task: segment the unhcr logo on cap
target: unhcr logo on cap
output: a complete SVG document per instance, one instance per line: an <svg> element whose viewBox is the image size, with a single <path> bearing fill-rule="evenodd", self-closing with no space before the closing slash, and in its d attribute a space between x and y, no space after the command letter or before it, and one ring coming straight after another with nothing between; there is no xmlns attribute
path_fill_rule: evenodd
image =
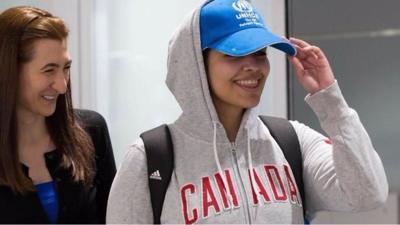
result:
<svg viewBox="0 0 400 225"><path fill-rule="evenodd" d="M253 10L253 9L250 3L245 0L239 0L237 1L232 3L232 6L236 11L244 13L246 12L249 13L247 12L252 12Z"/></svg>
<svg viewBox="0 0 400 225"><path fill-rule="evenodd" d="M233 9L237 12L236 17L237 20L245 20L245 22L241 21L239 25L240 27L250 25L262 25L259 21L259 17L256 12L248 1L244 0L236 0L238 1L234 1L232 4Z"/></svg>

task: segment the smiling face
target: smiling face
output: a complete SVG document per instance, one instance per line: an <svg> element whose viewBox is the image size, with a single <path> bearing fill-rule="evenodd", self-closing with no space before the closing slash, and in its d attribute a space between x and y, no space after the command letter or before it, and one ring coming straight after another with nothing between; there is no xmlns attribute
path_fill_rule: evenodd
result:
<svg viewBox="0 0 400 225"><path fill-rule="evenodd" d="M210 49L206 57L206 63L208 79L211 91L212 98L217 111L225 110L237 110L241 111L255 106L259 103L264 86L266 80L270 69L268 60L265 49L246 56L238 57L229 56L214 50Z"/></svg>
<svg viewBox="0 0 400 225"><path fill-rule="evenodd" d="M66 41L62 41L50 39L39 39L34 41L32 48L32 58L29 62L21 64L20 73L20 79L18 96L17 101L17 110L19 114L23 113L24 115L29 114L35 116L40 116L47 117L53 114L56 108L57 98L61 95L66 93L70 74L71 59L66 46Z"/></svg>

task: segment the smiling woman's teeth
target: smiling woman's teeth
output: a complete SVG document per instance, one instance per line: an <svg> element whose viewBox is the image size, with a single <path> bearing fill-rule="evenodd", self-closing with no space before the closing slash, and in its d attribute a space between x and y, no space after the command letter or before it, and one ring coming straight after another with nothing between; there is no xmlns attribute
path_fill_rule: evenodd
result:
<svg viewBox="0 0 400 225"><path fill-rule="evenodd" d="M54 100L55 98L55 96L43 96L43 98L45 98L47 100Z"/></svg>
<svg viewBox="0 0 400 225"><path fill-rule="evenodd" d="M258 84L258 80L240 80L236 81L237 84L241 86L248 87L256 87Z"/></svg>

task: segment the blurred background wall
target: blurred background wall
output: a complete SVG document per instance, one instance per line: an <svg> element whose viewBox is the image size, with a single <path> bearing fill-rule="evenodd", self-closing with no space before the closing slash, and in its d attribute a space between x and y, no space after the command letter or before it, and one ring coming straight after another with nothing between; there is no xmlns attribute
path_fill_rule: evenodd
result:
<svg viewBox="0 0 400 225"><path fill-rule="evenodd" d="M400 137L400 53L400 1L396 0L321 0L317 1L307 0L287 0L287 27L289 35L299 37L322 48L328 57L342 91L349 105L359 113L360 118L367 130L377 151L381 157L389 180L390 189L392 193L387 206L380 211L354 215L338 214L324 214L324 218L329 218L334 223L399 223L398 194L400 190L400 179L399 170L400 148L397 142ZM289 118L301 121L322 132L317 119L311 109L303 103L305 92L295 80L293 72L290 67L289 74ZM317 223L325 220L316 220Z"/></svg>

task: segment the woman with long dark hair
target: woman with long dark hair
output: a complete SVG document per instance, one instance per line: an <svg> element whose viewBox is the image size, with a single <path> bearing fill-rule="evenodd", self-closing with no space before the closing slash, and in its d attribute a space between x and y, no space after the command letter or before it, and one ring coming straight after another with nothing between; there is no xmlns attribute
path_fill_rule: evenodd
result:
<svg viewBox="0 0 400 225"><path fill-rule="evenodd" d="M67 48L68 28L62 20L43 10L31 7L13 7L0 14L0 200L0 223L104 223L106 204L111 183L115 173L115 164L105 120L98 114L90 111L74 111L71 98L70 69L72 61Z"/></svg>

